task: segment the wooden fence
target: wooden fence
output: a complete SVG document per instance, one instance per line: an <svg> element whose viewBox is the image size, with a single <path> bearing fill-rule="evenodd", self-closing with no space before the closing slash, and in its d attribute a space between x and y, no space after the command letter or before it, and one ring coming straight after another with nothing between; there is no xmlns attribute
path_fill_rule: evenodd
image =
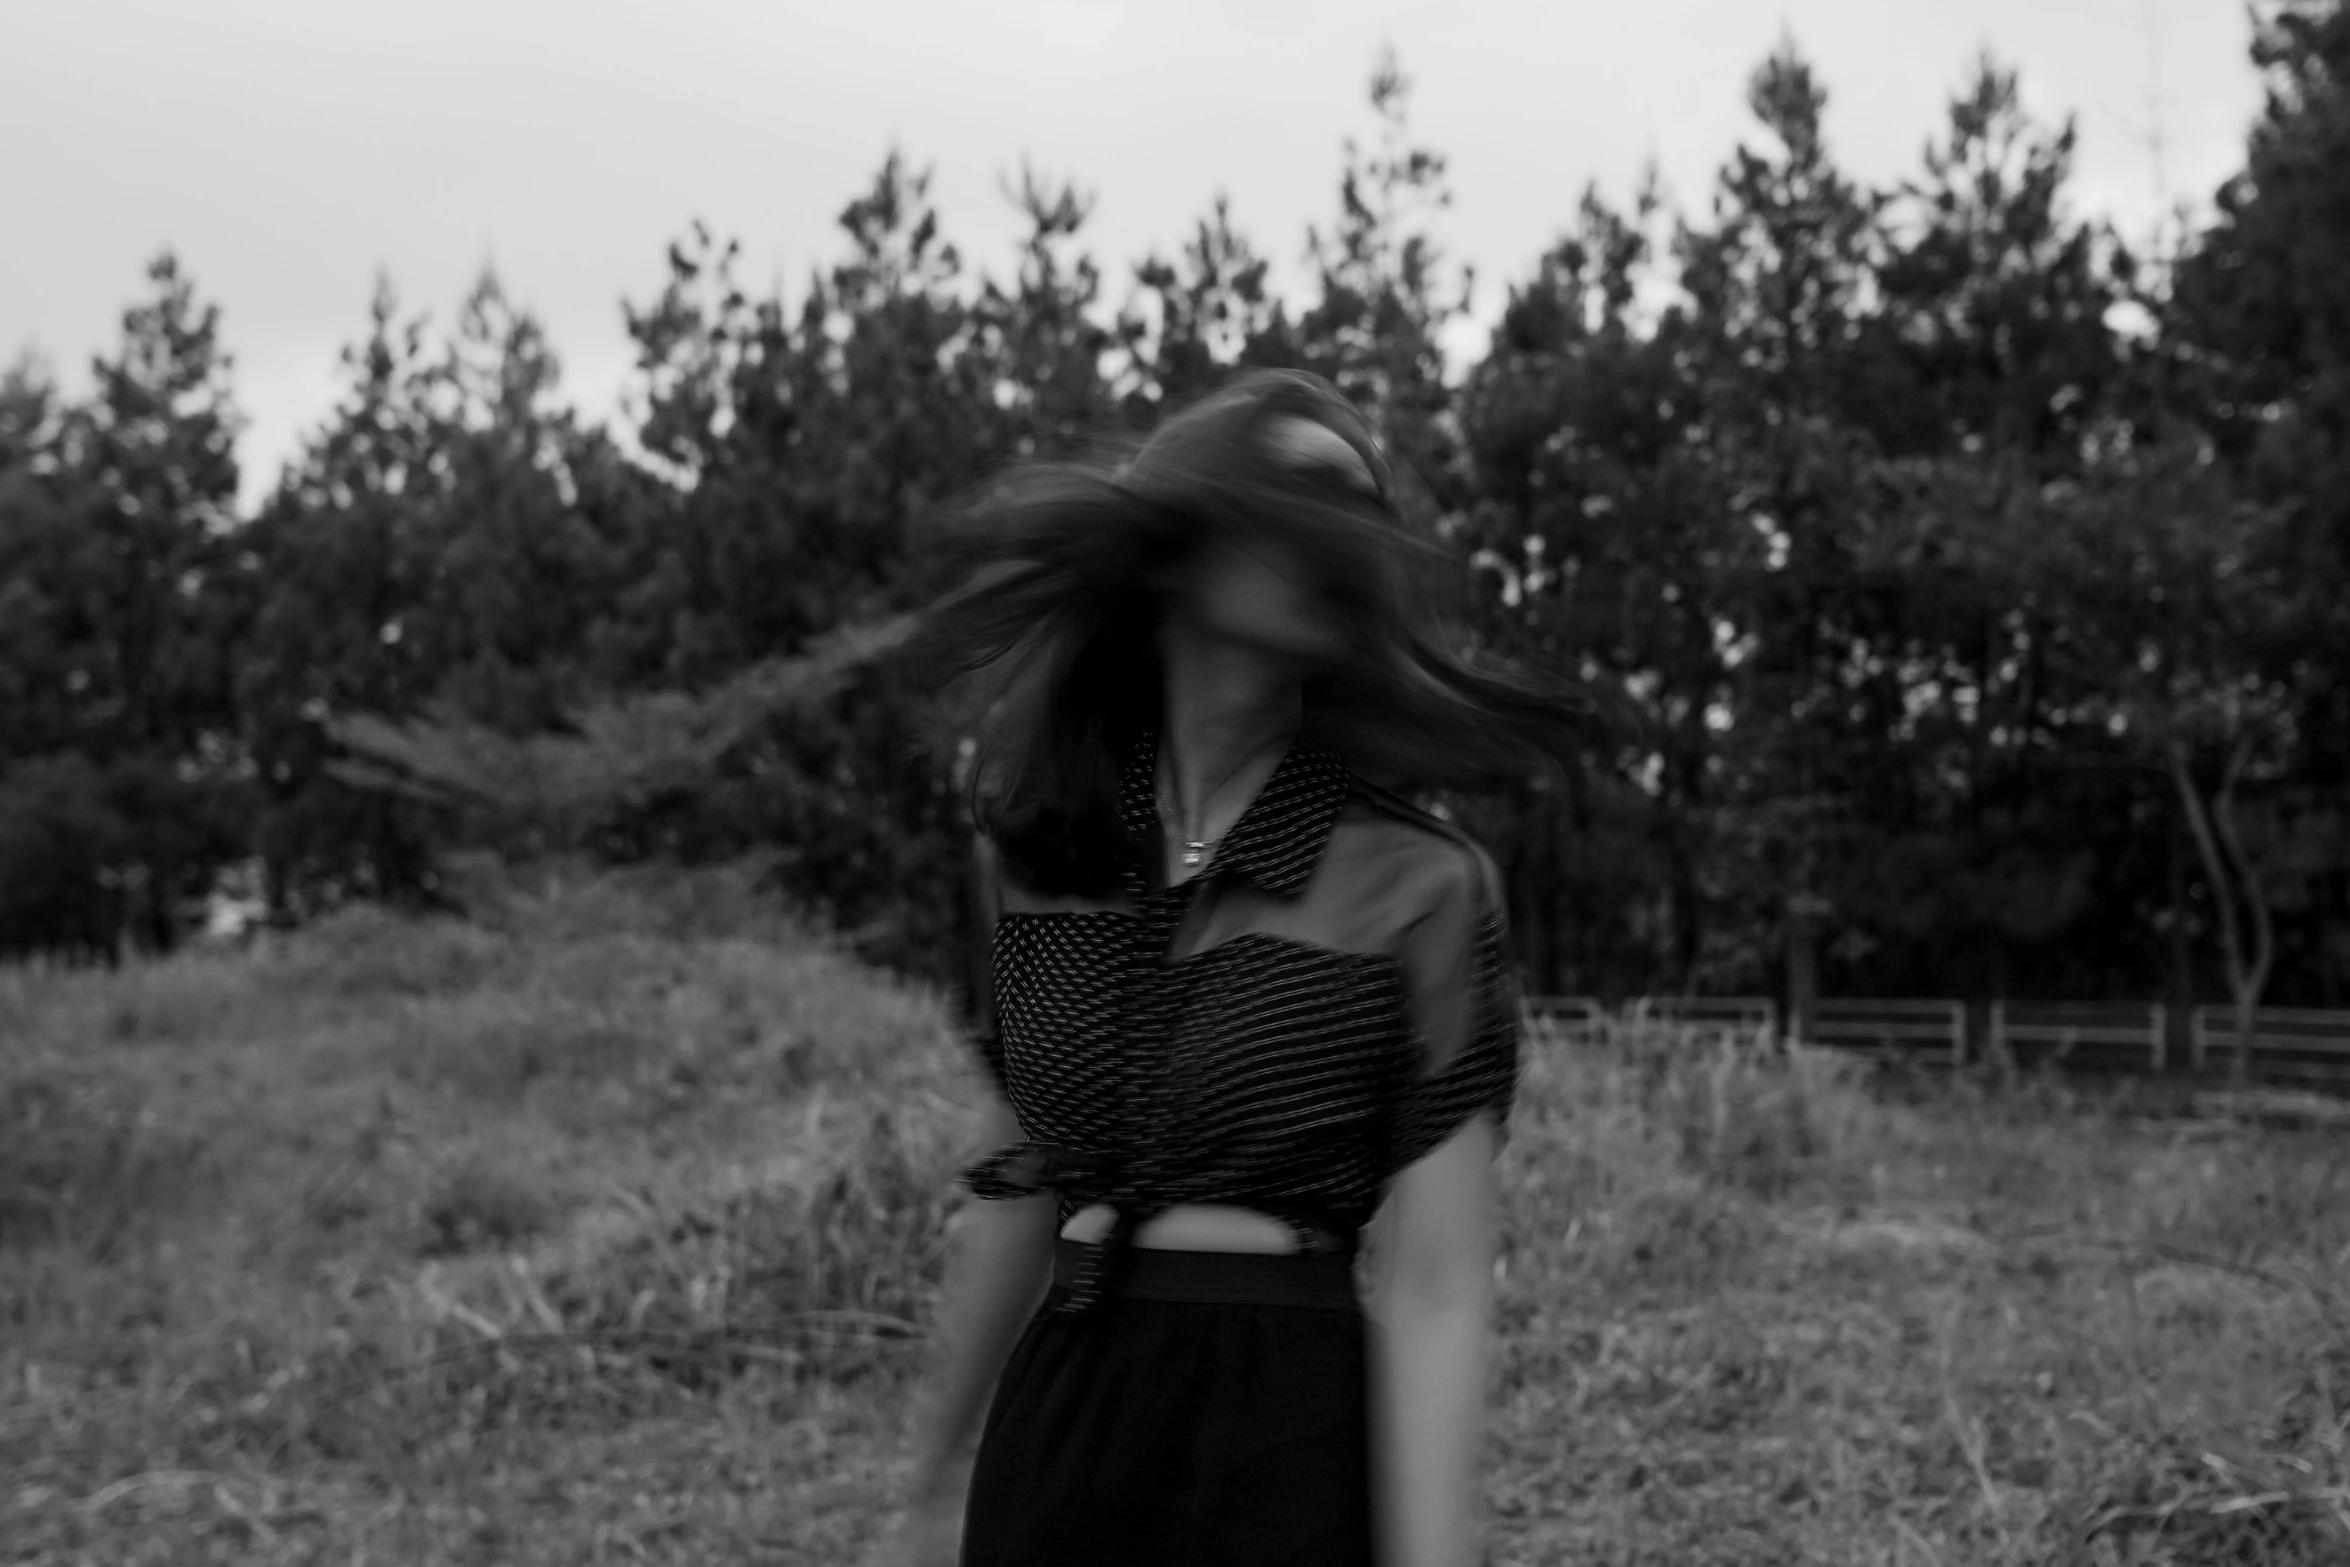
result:
<svg viewBox="0 0 2350 1567"><path fill-rule="evenodd" d="M1594 998L1574 996L1537 996L1527 998L1526 1007L1570 1037L1586 1034L1616 1022L1657 1021L1695 1028L1776 1035L1779 1031L1778 1005L1772 998L1748 996L1718 997L1637 997L1612 1010Z"/></svg>
<svg viewBox="0 0 2350 1567"><path fill-rule="evenodd" d="M2236 1047L2234 1009L2220 1005L2189 1008L2175 1037L2167 1007L2151 1003L2000 1001L1989 1003L1979 1039L1971 1034L1966 1004L1956 999L1821 999L1814 1004L1810 1033L1813 1042L1883 1060L1900 1060L1933 1067L1958 1067L1978 1057L2022 1067L2099 1072L2161 1072L2170 1065L2168 1041L2177 1036L2188 1041L2191 1068L2201 1075L2229 1070ZM1706 1029L1779 1034L1780 1010L1771 998L1756 996L1636 998L1611 1009L1591 997L1530 997L1526 1005L1568 1041L1590 1038L1607 1027L1646 1018ZM2262 1081L2350 1089L2350 1010L2270 1009L2255 1012L2250 1075Z"/></svg>
<svg viewBox="0 0 2350 1567"><path fill-rule="evenodd" d="M2321 1085L2350 1085L2350 1012L2260 1008L2253 1015L2251 1075L2266 1080ZM2189 1035L2193 1064L2198 1071L2231 1069L2238 1042L2234 1008L2207 1006L2192 1010Z"/></svg>
<svg viewBox="0 0 2350 1567"><path fill-rule="evenodd" d="M1913 1059L1929 1065L1958 1067L1967 1060L1966 1008L1956 1000L1861 1000L1824 997L1815 1004L1811 1032L1815 1042L1885 1059Z"/></svg>
<svg viewBox="0 0 2350 1567"><path fill-rule="evenodd" d="M1555 1035L1580 1042L1605 1028L1613 1018L1611 1012L1594 998L1566 996L1529 996L1525 1003L1528 1011L1545 1021Z"/></svg>
<svg viewBox="0 0 2350 1567"><path fill-rule="evenodd" d="M1992 1060L2006 1059L2019 1067L2055 1066L2086 1071L2161 1071L2165 1065L2165 1009L2159 1004L2000 1001L1991 1004L1987 1045Z"/></svg>

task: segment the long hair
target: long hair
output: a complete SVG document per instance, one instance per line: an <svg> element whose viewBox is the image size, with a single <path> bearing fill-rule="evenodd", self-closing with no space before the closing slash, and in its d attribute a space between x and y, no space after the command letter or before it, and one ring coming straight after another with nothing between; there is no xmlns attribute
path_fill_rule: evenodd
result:
<svg viewBox="0 0 2350 1567"><path fill-rule="evenodd" d="M1360 413L1324 379L1297 371L1252 371L1169 416L1138 449L1017 469L982 491L948 525L946 543L968 575L929 612L932 645L981 697L978 748L969 775L975 817L1021 880L1047 894L1100 895L1117 885L1128 844L1120 810L1120 773L1128 750L1160 727L1163 700L1157 580L1219 529L1239 538L1276 529L1310 558L1338 603L1351 642L1347 654L1304 681L1305 728L1365 777L1399 790L1489 786L1572 751L1588 708L1573 687L1473 655L1452 618L1463 573L1451 550L1406 520L1396 500L1396 479ZM1275 425L1300 417L1340 438L1356 460L1271 439Z"/></svg>

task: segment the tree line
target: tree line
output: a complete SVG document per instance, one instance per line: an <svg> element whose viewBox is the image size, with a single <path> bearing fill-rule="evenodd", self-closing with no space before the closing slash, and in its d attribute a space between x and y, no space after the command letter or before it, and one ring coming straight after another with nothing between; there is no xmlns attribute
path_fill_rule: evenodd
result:
<svg viewBox="0 0 2350 1567"><path fill-rule="evenodd" d="M844 251L791 302L740 285L736 246L700 224L671 246L660 294L623 307L638 362L620 427L581 418L540 325L487 274L443 327L378 288L334 408L252 515L238 514L233 371L218 312L168 254L80 399L26 361L0 381L0 951L100 955L171 946L209 895L242 883L282 922L358 897L436 898L454 850L769 858L773 880L886 963L959 980L968 936L956 754L932 742L930 690L896 650L932 581L913 530L1004 463L1149 421L1239 364L1309 367L1360 400L1411 477L1410 509L1457 545L1479 641L1580 675L1616 715L1575 771L1458 805L1503 863L1527 983L1602 995L1767 988L1797 950L1831 992L2350 1002L2350 238L2350 15L2334 0L2269 6L2257 29L2267 104L2207 223L2135 248L2067 203L2074 131L2027 115L2013 73L1979 60L1909 178L1877 189L1840 170L1822 133L1825 88L1791 43L1751 77L1752 130L1693 212L1649 184L1621 204L1590 192L1509 297L1475 363L1447 363L1467 279L1438 244L1446 160L1416 137L1393 59L1373 73L1369 137L1344 144L1335 214L1308 233L1305 298L1281 297L1262 253L1221 201L1178 243L1113 276L1085 249L1086 193L1028 170L1012 186L1026 232L1007 270L972 267L947 237L924 171L894 154L840 217Z"/></svg>

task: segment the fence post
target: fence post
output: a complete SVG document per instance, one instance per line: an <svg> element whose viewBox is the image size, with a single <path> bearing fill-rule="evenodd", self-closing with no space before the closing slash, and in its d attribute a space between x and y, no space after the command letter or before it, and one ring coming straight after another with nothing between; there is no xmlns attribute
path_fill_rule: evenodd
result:
<svg viewBox="0 0 2350 1567"><path fill-rule="evenodd" d="M1831 906L1826 900L1812 893L1790 894L1786 904L1786 973L1788 1008L1784 1022L1787 1035L1802 1043L1813 1043L1817 1019L1817 945L1819 925Z"/></svg>

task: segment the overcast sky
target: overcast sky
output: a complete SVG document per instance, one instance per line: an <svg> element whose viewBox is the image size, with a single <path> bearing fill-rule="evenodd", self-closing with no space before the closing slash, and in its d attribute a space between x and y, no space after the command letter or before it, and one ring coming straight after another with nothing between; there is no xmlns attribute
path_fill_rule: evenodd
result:
<svg viewBox="0 0 2350 1567"><path fill-rule="evenodd" d="M1368 130L1363 88L1382 41L1401 52L1421 137L1451 155L1457 201L1441 232L1452 253L1478 265L1485 315L1561 229L1587 182L1621 199L1652 157L1679 203L1701 206L1716 170L1750 128L1742 86L1779 37L1791 33L1828 86L1831 142L1847 169L1879 183L1910 171L1979 48L2019 68L2030 109L2081 127L2075 202L2142 238L2169 197L2199 204L2238 166L2258 96L2243 0L1221 0L1145 5L1119 0L399 0L0 0L0 358L34 347L79 386L88 357L111 343L149 255L168 243L221 305L250 427L241 449L251 496L333 403L336 349L360 332L374 274L386 268L407 303L445 318L485 260L547 322L580 402L607 411L630 363L617 303L657 292L666 242L697 217L744 239L748 281L798 280L839 253L833 221L894 143L934 169L946 231L976 263L1002 270L1016 225L997 182L1024 157L1097 192L1091 244L1122 293L1127 262L1178 239L1221 190L1260 249L1294 271L1306 224L1332 212L1342 137Z"/></svg>

